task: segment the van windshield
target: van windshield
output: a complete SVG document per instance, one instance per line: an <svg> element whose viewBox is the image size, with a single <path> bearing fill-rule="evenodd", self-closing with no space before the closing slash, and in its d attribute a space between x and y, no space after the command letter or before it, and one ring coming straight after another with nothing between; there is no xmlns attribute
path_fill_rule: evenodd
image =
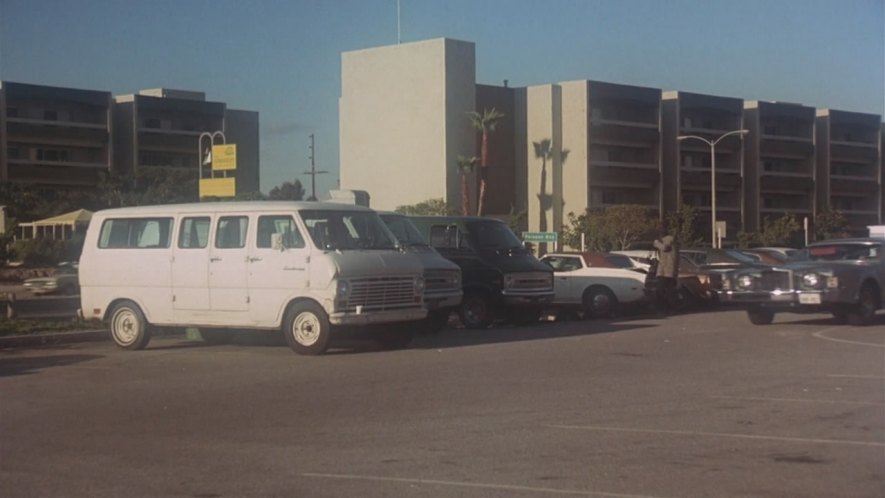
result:
<svg viewBox="0 0 885 498"><path fill-rule="evenodd" d="M497 221L490 220L486 221L474 221L466 224L472 244L480 251L490 251L498 253L505 252L527 252L522 243L507 225Z"/></svg>
<svg viewBox="0 0 885 498"><path fill-rule="evenodd" d="M429 246L427 242L417 229L407 217L402 215L382 214L381 217L387 226L403 246Z"/></svg>
<svg viewBox="0 0 885 498"><path fill-rule="evenodd" d="M386 250L395 249L396 245L392 236L376 213L359 211L317 210L303 210L299 213L307 228L311 238L317 248L328 250L351 250L364 249Z"/></svg>

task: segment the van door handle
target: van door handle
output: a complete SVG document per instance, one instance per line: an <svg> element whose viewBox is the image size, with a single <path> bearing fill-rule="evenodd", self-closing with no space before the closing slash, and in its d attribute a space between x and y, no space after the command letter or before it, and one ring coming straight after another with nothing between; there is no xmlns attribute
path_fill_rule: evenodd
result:
<svg viewBox="0 0 885 498"><path fill-rule="evenodd" d="M260 261L263 259L259 257L247 257L247 261L251 263L252 262Z"/></svg>
<svg viewBox="0 0 885 498"><path fill-rule="evenodd" d="M286 266L282 269L285 271L303 271L306 269L303 267L296 267Z"/></svg>
<svg viewBox="0 0 885 498"><path fill-rule="evenodd" d="M223 258L218 257L211 257L209 261L212 262L222 261L220 260Z"/></svg>

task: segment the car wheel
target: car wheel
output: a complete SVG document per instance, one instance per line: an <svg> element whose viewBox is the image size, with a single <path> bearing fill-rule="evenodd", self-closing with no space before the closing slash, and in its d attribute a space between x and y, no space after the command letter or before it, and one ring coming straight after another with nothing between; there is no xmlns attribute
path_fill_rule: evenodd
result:
<svg viewBox="0 0 885 498"><path fill-rule="evenodd" d="M135 350L141 350L147 345L151 337L149 326L141 309L133 301L122 301L115 305L110 315L109 329L111 337L117 346L124 349Z"/></svg>
<svg viewBox="0 0 885 498"><path fill-rule="evenodd" d="M859 293L858 302L853 305L847 312L847 319L850 324L856 326L862 326L870 324L872 321L879 303L879 298L877 289L872 285L868 283L863 285Z"/></svg>
<svg viewBox="0 0 885 498"><path fill-rule="evenodd" d="M769 310L766 310L760 307L754 307L747 310L748 317L751 323L755 325L767 325L772 323L775 315L775 313Z"/></svg>
<svg viewBox="0 0 885 498"><path fill-rule="evenodd" d="M586 317L606 318L612 315L617 304L617 298L610 289L600 286L593 286L584 291L582 302Z"/></svg>
<svg viewBox="0 0 885 498"><path fill-rule="evenodd" d="M331 326L324 310L316 303L306 301L292 304L287 311L283 323L283 333L290 348L297 353L305 355L318 355L324 353L328 347L331 335Z"/></svg>
<svg viewBox="0 0 885 498"><path fill-rule="evenodd" d="M493 321L493 312L490 301L484 294L476 292L465 294L459 309L459 317L463 325L469 329L484 329L489 327Z"/></svg>

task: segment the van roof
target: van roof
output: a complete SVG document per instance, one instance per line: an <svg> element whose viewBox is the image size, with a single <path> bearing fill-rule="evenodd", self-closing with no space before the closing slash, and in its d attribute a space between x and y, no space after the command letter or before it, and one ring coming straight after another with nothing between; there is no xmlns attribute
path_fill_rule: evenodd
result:
<svg viewBox="0 0 885 498"><path fill-rule="evenodd" d="M407 217L418 220L433 221L446 223L467 222L474 221L497 222L504 223L503 221L497 218L478 216L446 216L424 215L410 215Z"/></svg>
<svg viewBox="0 0 885 498"><path fill-rule="evenodd" d="M116 215L162 214L181 213L233 212L256 211L279 211L314 210L337 211L351 211L373 212L368 208L356 205L331 202L297 201L233 201L229 202L210 202L138 206L107 209L95 212L94 214L103 216Z"/></svg>

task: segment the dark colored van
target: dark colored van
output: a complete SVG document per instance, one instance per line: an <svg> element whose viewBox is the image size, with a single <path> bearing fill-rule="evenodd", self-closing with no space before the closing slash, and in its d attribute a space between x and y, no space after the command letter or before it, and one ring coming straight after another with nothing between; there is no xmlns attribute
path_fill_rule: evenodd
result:
<svg viewBox="0 0 885 498"><path fill-rule="evenodd" d="M542 263L529 252L507 224L493 218L462 216L412 216L411 220L422 234L441 255L457 264L461 268L464 296L458 311L461 320L465 327L476 329L486 328L499 317L515 323L529 323L538 319L542 310L552 302L554 295L552 268Z"/></svg>

